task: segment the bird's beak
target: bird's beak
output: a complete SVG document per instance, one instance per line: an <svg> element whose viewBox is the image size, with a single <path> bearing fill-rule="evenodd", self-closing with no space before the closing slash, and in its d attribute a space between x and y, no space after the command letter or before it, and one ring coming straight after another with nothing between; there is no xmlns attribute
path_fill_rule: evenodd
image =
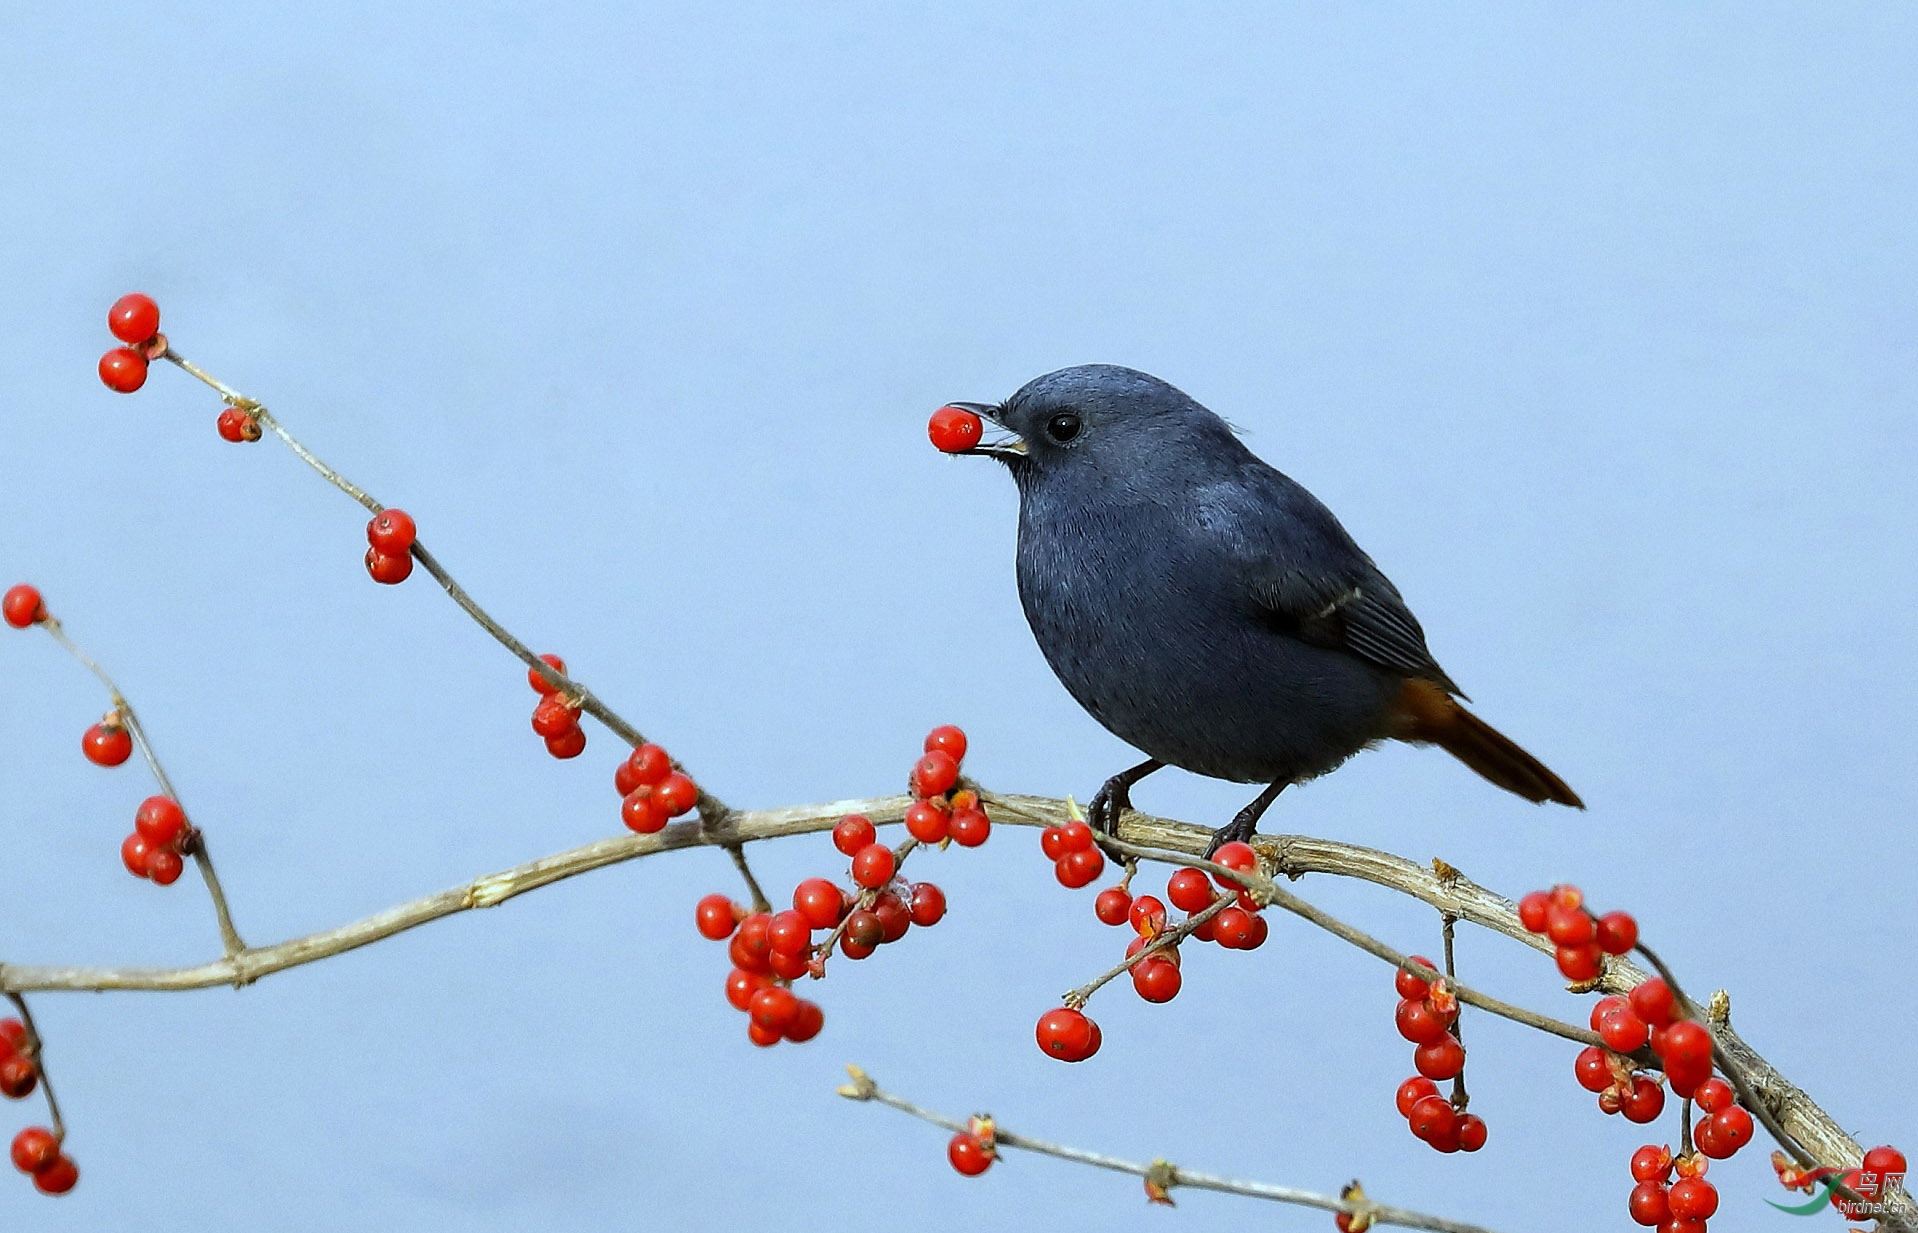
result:
<svg viewBox="0 0 1918 1233"><path fill-rule="evenodd" d="M977 445L965 451L966 455L994 457L1002 462L1023 461L1028 455L1026 443L1015 434L997 441L982 441ZM999 406L972 402L952 402L947 404L974 413L995 424L1003 427L999 419Z"/></svg>

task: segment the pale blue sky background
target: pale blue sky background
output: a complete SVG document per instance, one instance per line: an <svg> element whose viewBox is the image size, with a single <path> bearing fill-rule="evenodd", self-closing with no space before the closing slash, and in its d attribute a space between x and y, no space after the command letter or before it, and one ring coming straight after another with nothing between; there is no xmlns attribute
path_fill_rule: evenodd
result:
<svg viewBox="0 0 1918 1233"><path fill-rule="evenodd" d="M31 577L130 691L220 857L243 932L262 942L312 930L617 829L603 732L579 764L553 763L527 731L524 675L422 579L391 591L365 579L361 513L278 449L221 443L211 395L169 371L128 399L96 383L106 304L131 287L156 294L179 348L272 405L321 454L420 521L425 539L513 629L553 650L732 801L761 806L890 790L930 724L963 723L991 786L1083 796L1131 756L1074 707L1032 648L1011 584L1014 493L991 465L942 459L923 440L925 414L946 398L996 399L1045 369L1099 359L1153 370L1244 426L1254 447L1324 497L1412 600L1439 656L1491 719L1560 769L1593 806L1584 817L1529 808L1431 752L1387 749L1281 801L1272 824L1447 860L1508 893L1570 877L1642 925L1701 990L1729 987L1740 1029L1867 1140L1918 1144L1914 1051L1912 509L1918 21L1906 6L1180 6L706 6L690 11L467 5L14 7L0 22L0 582ZM1384 967L1283 919L1257 955L1193 954L1180 1000L1154 1009L1120 988L1093 1003L1108 1043L1085 1067L1051 1064L1030 1043L1033 1018L1119 948L1017 832L925 863L953 900L948 922L825 982L826 1032L809 1047L754 1051L720 995L724 956L691 932L691 904L733 878L712 851L632 864L239 992L38 998L84 1181L64 1203L0 1178L7 1229L610 1229L897 1222L916 1229L1329 1226L1327 1217L1198 1194L1146 1213L1135 1182L1023 1156L972 1182L947 1169L939 1131L831 1097L846 1060L932 1106L1111 1151L1328 1190L1357 1174L1379 1195L1503 1227L1622 1227L1636 1127L1600 1116L1570 1078L1572 1048L1473 1017L1471 1087L1492 1139L1481 1155L1440 1158L1407 1135L1391 1094L1410 1069ZM85 765L74 746L103 699L43 637L0 637L0 959L186 963L218 949L202 895L127 878L115 853L146 780ZM1582 1018L1534 953L1474 932L1461 960L1486 989ZM1307 882L1311 897L1410 949L1436 944L1432 914L1363 888ZM1787 1229L1761 1146L1712 1171L1737 1228ZM1247 791L1168 772L1141 789L1144 807L1222 821ZM823 836L757 854L770 882L841 869Z"/></svg>

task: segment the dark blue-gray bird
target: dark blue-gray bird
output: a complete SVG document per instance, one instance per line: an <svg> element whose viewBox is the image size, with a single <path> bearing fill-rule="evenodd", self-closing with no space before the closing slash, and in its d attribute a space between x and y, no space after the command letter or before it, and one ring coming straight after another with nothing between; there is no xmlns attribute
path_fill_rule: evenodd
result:
<svg viewBox="0 0 1918 1233"><path fill-rule="evenodd" d="M1429 653L1421 627L1394 586L1319 500L1247 449L1225 421L1173 386L1143 372L1111 365L1084 365L1041 375L1000 404L957 403L1017 435L968 450L1006 464L1020 494L1016 579L1026 617L1045 658L1073 697L1107 729L1148 757L1107 780L1088 804L1089 821L1112 834L1138 780L1167 765L1230 781L1265 784L1263 792L1214 835L1212 847L1251 837L1262 815L1284 788L1331 771L1356 752L1387 739L1440 746L1494 784L1529 800L1584 807L1578 796L1543 764L1459 704L1464 695Z"/></svg>

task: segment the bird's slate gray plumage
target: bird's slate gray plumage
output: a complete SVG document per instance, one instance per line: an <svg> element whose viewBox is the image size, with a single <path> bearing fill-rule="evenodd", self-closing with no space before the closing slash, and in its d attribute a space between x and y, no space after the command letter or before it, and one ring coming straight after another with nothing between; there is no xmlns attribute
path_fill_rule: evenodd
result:
<svg viewBox="0 0 1918 1233"><path fill-rule="evenodd" d="M1017 574L1023 609L1044 656L1074 698L1113 733L1148 755L1148 761L1110 779L1093 799L1092 820L1106 830L1115 825L1133 782L1168 763L1206 776L1269 785L1214 841L1250 837L1259 816L1283 787L1328 772L1360 749L1387 738L1439 744L1493 782L1532 800L1582 804L1558 777L1458 704L1461 692L1427 650L1423 631L1397 590L1318 499L1248 450L1223 420L1174 387L1145 373L1112 365L1086 365L1039 376L997 407L963 403L1018 435L1018 441L974 447L1008 465L1020 496Z"/></svg>

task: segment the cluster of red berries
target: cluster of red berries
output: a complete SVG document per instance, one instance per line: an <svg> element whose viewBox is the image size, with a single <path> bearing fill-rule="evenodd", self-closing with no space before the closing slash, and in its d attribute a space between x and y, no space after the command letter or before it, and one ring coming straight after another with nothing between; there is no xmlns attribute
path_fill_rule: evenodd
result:
<svg viewBox="0 0 1918 1233"><path fill-rule="evenodd" d="M169 885L178 879L184 868L183 852L188 851L197 832L190 824L181 806L171 798L163 795L153 795L143 801L135 813L135 830L122 841L121 852L123 864L134 876L150 880L159 885Z"/></svg>
<svg viewBox="0 0 1918 1233"><path fill-rule="evenodd" d="M38 589L28 584L18 584L9 588L0 599L0 617L10 626L23 629L48 618L42 595Z"/></svg>
<svg viewBox="0 0 1918 1233"><path fill-rule="evenodd" d="M122 393L131 393L140 389L146 380L149 362L165 354L168 346L165 336L159 333L160 312L156 302L144 294L132 293L120 297L109 309L108 323L111 333L125 345L111 349L101 357L98 367L99 377L109 388Z"/></svg>
<svg viewBox="0 0 1918 1233"><path fill-rule="evenodd" d="M1668 1147L1648 1144L1639 1148L1631 1157L1630 1170L1636 1184L1629 1196L1628 1209L1631 1219L1639 1225L1658 1228L1661 1233L1705 1233L1707 1220L1719 1207L1719 1196L1715 1186L1704 1178L1710 1163L1694 1153L1674 1158ZM1676 1181L1671 1180L1674 1170L1678 1174Z"/></svg>
<svg viewBox="0 0 1918 1233"><path fill-rule="evenodd" d="M1058 882L1069 889L1077 889L1088 885L1103 873L1106 859L1096 845L1092 830L1086 822L1075 820L1063 826L1048 826L1041 832L1041 849L1046 858L1053 861Z"/></svg>
<svg viewBox="0 0 1918 1233"><path fill-rule="evenodd" d="M759 1046L812 1039L824 1023L819 1007L791 993L791 983L802 978L823 979L827 957L835 947L849 960L865 959L881 946L899 941L913 926L930 927L942 919L948 907L944 891L930 882L907 883L897 877L899 863L910 844L897 851L879 842L876 826L864 815L846 815L831 832L834 847L851 861L849 888L819 876L800 881L793 890L790 909L750 913L721 893L704 896L695 907L695 926L701 935L713 941L729 940L731 967L726 983L727 1002L750 1015L748 1037ZM956 727L943 726L930 733L909 777L916 802L936 814L941 828L936 836L923 816L913 838L928 845L951 841L974 847L989 834L989 822L975 792L958 789L958 768L966 749L966 735ZM653 783L653 803L677 781L683 782L690 808L691 782L675 772ZM628 767L650 750L657 757L652 769L671 769L662 749L642 745ZM629 809L637 796L645 806L646 783L627 797ZM665 825L663 813L649 829Z"/></svg>
<svg viewBox="0 0 1918 1233"><path fill-rule="evenodd" d="M931 417L928 427L929 438L936 448L947 453L962 453L977 445L983 434L983 422L978 415L963 408L949 405L938 408Z"/></svg>
<svg viewBox="0 0 1918 1233"><path fill-rule="evenodd" d="M60 1140L49 1130L39 1127L29 1127L19 1132L12 1141L11 1154L16 1167L33 1177L36 1187L44 1193L61 1194L71 1190L77 1182L79 1172L73 1162L62 1153ZM20 1019L0 1019L0 1094L12 1099L20 1099L30 1095L38 1084L39 1070L28 1029Z"/></svg>
<svg viewBox="0 0 1918 1233"><path fill-rule="evenodd" d="M963 1176L977 1176L986 1171L997 1157L996 1146L996 1131L992 1118L985 1116L974 1116L969 1119L967 1129L954 1134L947 1144L947 1158L952 1167Z"/></svg>
<svg viewBox="0 0 1918 1233"><path fill-rule="evenodd" d="M1859 1168L1844 1172L1840 1180L1864 1199L1863 1203L1843 1196L1834 1189L1828 1191L1830 1204L1850 1220L1867 1220L1878 1214L1866 1206L1880 1202L1903 1189L1907 1165L1905 1154L1890 1145L1881 1145L1866 1151ZM1781 1184L1790 1189L1812 1192L1820 1178L1828 1175L1828 1170L1801 1170L1791 1158L1779 1151L1773 1151L1771 1160Z"/></svg>
<svg viewBox="0 0 1918 1233"><path fill-rule="evenodd" d="M395 585L410 577L413 567L412 548L417 537L415 521L401 509L386 508L373 517L367 525L368 550L365 557L365 566L372 579L380 584Z"/></svg>
<svg viewBox="0 0 1918 1233"><path fill-rule="evenodd" d="M1415 1136L1442 1153L1479 1150L1487 1140L1487 1126L1479 1116L1464 1112L1438 1092L1436 1082L1456 1078L1463 1072L1466 1054L1461 1042L1451 1029L1459 1014L1459 1002L1444 977L1430 983L1403 967L1395 973L1395 988L1400 997L1395 1012L1395 1025L1400 1035L1415 1046L1413 1061L1418 1074L1404 1081L1397 1090L1396 1106ZM1415 955L1411 960L1428 968L1436 968L1430 959Z"/></svg>
<svg viewBox="0 0 1918 1233"><path fill-rule="evenodd" d="M1604 955L1624 955L1637 944L1638 928L1635 919L1625 912L1612 912L1596 918L1585 908L1582 893L1576 886L1559 885L1548 891L1533 891L1522 898L1517 908L1520 921L1528 931L1548 937L1556 947L1555 956L1558 968L1568 981L1589 982L1600 974Z"/></svg>

